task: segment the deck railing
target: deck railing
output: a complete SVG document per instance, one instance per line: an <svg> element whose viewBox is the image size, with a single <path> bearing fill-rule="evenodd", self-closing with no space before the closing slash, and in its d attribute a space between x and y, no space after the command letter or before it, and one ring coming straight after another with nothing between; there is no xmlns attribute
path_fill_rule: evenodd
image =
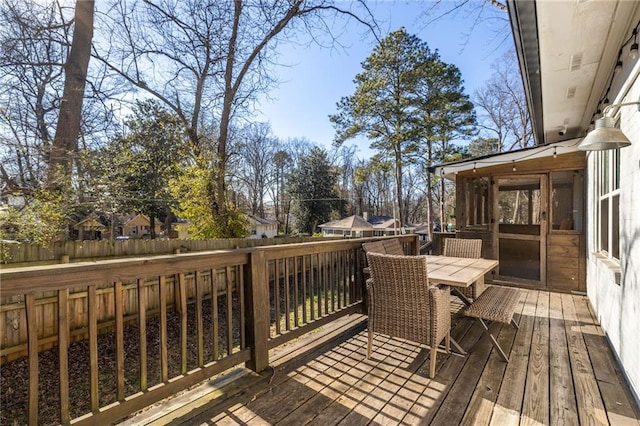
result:
<svg viewBox="0 0 640 426"><path fill-rule="evenodd" d="M269 350L342 316L363 310L364 285L362 275L364 256L361 250L362 238L211 252L205 252L17 268L0 271L0 297L4 308L0 321L1 342L4 355L26 349L29 375L23 391L28 397L26 417L14 420L21 423L105 424L114 421L243 362L257 372L269 366ZM417 237L399 236L407 252L416 253ZM53 380L46 383L41 379L43 371L54 371ZM57 346L53 356L43 356L51 345ZM14 343L12 351L6 346L9 340ZM17 394L21 384L15 384Z"/></svg>

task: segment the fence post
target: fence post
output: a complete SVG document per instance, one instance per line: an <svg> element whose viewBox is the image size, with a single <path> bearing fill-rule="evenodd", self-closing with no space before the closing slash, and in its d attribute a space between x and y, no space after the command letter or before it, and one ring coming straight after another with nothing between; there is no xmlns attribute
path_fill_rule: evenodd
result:
<svg viewBox="0 0 640 426"><path fill-rule="evenodd" d="M412 254L415 255L419 255L420 253L420 249L419 236L418 234L414 234L412 240Z"/></svg>
<svg viewBox="0 0 640 426"><path fill-rule="evenodd" d="M251 358L245 365L258 373L269 366L268 346L269 326L269 297L264 250L260 249L252 249L249 254L249 262L245 267L245 279L247 315L246 329L247 343L251 349Z"/></svg>

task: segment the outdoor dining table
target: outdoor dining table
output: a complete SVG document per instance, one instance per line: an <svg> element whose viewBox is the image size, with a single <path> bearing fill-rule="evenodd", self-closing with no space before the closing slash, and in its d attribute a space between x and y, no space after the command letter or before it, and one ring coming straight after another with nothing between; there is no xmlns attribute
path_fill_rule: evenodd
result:
<svg viewBox="0 0 640 426"><path fill-rule="evenodd" d="M464 287L468 287L478 280L483 278L485 274L489 272L498 266L498 261L493 259L471 258L462 258L446 256L427 255L427 273L430 285L444 284L451 286L451 293L460 298L465 305L470 306L472 302L466 298L458 289ZM461 354L466 354L466 351L451 336L451 343Z"/></svg>

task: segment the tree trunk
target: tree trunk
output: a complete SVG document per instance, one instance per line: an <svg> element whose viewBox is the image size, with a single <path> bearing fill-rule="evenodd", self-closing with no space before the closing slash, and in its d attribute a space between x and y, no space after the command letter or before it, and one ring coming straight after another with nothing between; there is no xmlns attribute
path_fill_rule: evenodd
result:
<svg viewBox="0 0 640 426"><path fill-rule="evenodd" d="M226 60L225 73L225 85L223 105L220 122L216 161L214 173L215 179L215 190L214 213L221 216L226 216L226 187L225 183L227 156L228 131L230 123L232 106L235 95L233 80L233 75L237 42L237 38L242 10L242 0L234 0L234 15L231 34L228 45L228 55Z"/></svg>
<svg viewBox="0 0 640 426"><path fill-rule="evenodd" d="M77 150L77 145L81 122L83 101L87 72L91 51L91 44L93 33L94 11L94 0L77 0L75 8L75 12L73 38L70 52L65 65L65 82L56 131L49 158L47 176L47 188L51 190L62 190L71 187L71 176L73 161L73 156Z"/></svg>
<svg viewBox="0 0 640 426"><path fill-rule="evenodd" d="M150 217L150 238L152 239L156 239L155 224L155 217L156 216L152 215Z"/></svg>
<svg viewBox="0 0 640 426"><path fill-rule="evenodd" d="M431 175L427 168L426 180L427 184L427 201L426 205L427 209L426 215L428 226L428 230L429 240L433 240L433 232L434 224L433 217L432 194L433 191L431 181Z"/></svg>
<svg viewBox="0 0 640 426"><path fill-rule="evenodd" d="M434 225L434 219L433 196L433 187L431 177L431 175L428 170L432 163L431 162L432 151L431 146L431 142L427 140L427 165L426 163L427 171L427 219L429 228L428 231L431 240L432 238L432 233ZM441 228L443 225L441 222Z"/></svg>
<svg viewBox="0 0 640 426"><path fill-rule="evenodd" d="M402 172L402 162L400 150L399 148L396 152L396 160L395 158L396 166L396 177L395 175L396 183L396 197L398 208L399 221L401 228L405 224L404 220L405 220L402 207ZM395 209L395 203L394 205L394 211Z"/></svg>
<svg viewBox="0 0 640 426"><path fill-rule="evenodd" d="M440 208L441 226L444 226L444 224L449 222L445 219L445 212L444 214L445 208L444 209L445 199L445 183L444 176L439 177L441 181L440 202Z"/></svg>

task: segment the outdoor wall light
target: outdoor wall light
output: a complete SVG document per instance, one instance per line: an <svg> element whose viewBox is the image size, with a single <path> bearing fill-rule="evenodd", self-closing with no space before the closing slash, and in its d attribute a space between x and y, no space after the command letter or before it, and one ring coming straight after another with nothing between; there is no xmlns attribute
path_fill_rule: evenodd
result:
<svg viewBox="0 0 640 426"><path fill-rule="evenodd" d="M640 101L608 105L603 112L603 117L596 120L594 130L588 133L581 143L576 147L580 150L591 151L607 150L621 148L631 145L631 142L621 130L615 126L615 120L607 116L607 112L613 107L619 107L633 105L640 105Z"/></svg>
<svg viewBox="0 0 640 426"><path fill-rule="evenodd" d="M639 47L637 38L638 30L639 29L635 28L632 33L633 43L630 47L629 53L628 54L630 59L635 60L638 56L638 51Z"/></svg>
<svg viewBox="0 0 640 426"><path fill-rule="evenodd" d="M629 53L629 58L633 60L635 60L638 56L638 54L639 44L636 42L631 45Z"/></svg>

